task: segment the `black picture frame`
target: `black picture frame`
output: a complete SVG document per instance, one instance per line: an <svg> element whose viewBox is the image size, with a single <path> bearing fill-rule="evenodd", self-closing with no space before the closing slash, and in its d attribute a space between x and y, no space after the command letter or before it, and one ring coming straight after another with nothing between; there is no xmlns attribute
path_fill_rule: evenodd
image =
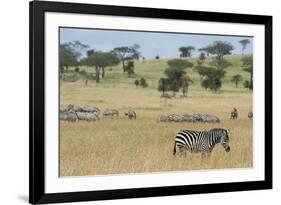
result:
<svg viewBox="0 0 281 205"><path fill-rule="evenodd" d="M30 52L30 76L30 100L29 115L30 129L29 127L30 137L29 150L30 154L29 175L29 203L34 204L83 201L101 200L160 196L223 192L253 190L268 189L272 189L272 16L221 13L178 10L116 6L54 2L32 1L30 4L29 10L30 14ZM265 29L265 134L265 181L255 181L228 183L190 185L147 188L122 189L116 190L75 192L67 193L45 193L45 145L44 141L45 125L45 94L44 65L45 61L44 56L44 30L45 20L44 16L45 12L52 12L107 15L114 16L142 17L170 19L193 20L215 22L242 23L264 25Z"/></svg>

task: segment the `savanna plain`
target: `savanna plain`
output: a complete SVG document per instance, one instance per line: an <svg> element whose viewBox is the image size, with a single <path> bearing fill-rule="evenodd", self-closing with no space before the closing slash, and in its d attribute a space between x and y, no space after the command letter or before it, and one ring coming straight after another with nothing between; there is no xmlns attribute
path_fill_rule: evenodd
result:
<svg viewBox="0 0 281 205"><path fill-rule="evenodd" d="M76 122L60 121L60 176L78 176L135 173L214 169L237 168L253 167L252 140L252 120L247 119L248 112L252 111L252 91L245 89L241 82L237 88L231 81L231 76L238 74L242 75L243 79L250 79L249 74L242 69L239 55L224 56L232 65L226 69L226 75L223 80L221 89L216 93L203 89L200 84L200 76L191 68L187 68L187 73L193 81L185 98L160 99L161 92L157 90L159 78L164 76L164 71L167 66L167 59L155 60L135 61L135 75L129 78L123 71L121 65L116 66L106 70L106 74L100 83L89 81L87 87L81 79L75 82L60 81L60 104L66 105L71 104L83 106L87 105L97 107L102 111L108 108L117 109L120 117L106 117L100 116L100 120L94 122L80 121ZM210 157L202 159L201 154L187 153L186 157L173 154L173 147L176 133L184 129L203 131L213 128L230 128L230 152L226 152L220 144L216 145ZM221 123L162 122L158 120L161 115L178 114L192 114L201 113L215 115L220 118ZM146 79L149 87L143 88L134 84L135 79L142 77ZM136 112L137 116L136 120L129 118L123 114L131 108ZM238 109L239 115L237 120L230 119L230 112L234 106ZM94 69L87 67L80 67L86 71L94 73ZM196 59L188 59L195 64Z"/></svg>

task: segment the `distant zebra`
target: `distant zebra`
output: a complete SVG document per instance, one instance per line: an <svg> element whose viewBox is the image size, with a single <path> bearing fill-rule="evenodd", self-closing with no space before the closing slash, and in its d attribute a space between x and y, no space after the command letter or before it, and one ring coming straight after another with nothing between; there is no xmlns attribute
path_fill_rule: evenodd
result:
<svg viewBox="0 0 281 205"><path fill-rule="evenodd" d="M128 112L125 112L125 116L128 116L129 119L134 119L132 118L136 119L136 112L135 111L130 109Z"/></svg>
<svg viewBox="0 0 281 205"><path fill-rule="evenodd" d="M201 152L203 158L207 155L205 154L210 155L215 145L219 143L223 146L226 152L230 152L229 140L230 130L226 129L215 128L215 129L208 131L201 131L183 130L176 135L175 140L173 152L174 156L176 153L176 148L178 147L180 153L184 153L185 157L186 155L187 150L188 151L192 153L196 153Z"/></svg>
<svg viewBox="0 0 281 205"><path fill-rule="evenodd" d="M82 106L82 112L96 113L98 116L100 113L100 112L99 108L95 107L88 106L84 106L83 108Z"/></svg>
<svg viewBox="0 0 281 205"><path fill-rule="evenodd" d="M253 112L249 112L248 114L248 118L251 119L253 118Z"/></svg>
<svg viewBox="0 0 281 205"><path fill-rule="evenodd" d="M109 116L114 117L114 116L118 117L119 115L119 111L115 109L107 109L103 112L103 116Z"/></svg>
<svg viewBox="0 0 281 205"><path fill-rule="evenodd" d="M64 112L60 111L60 120L70 121L71 122L78 121L79 119L76 112L71 110L72 111L67 112Z"/></svg>
<svg viewBox="0 0 281 205"><path fill-rule="evenodd" d="M233 110L230 114L230 118L233 119L237 119L238 117L238 112L236 108L233 108Z"/></svg>

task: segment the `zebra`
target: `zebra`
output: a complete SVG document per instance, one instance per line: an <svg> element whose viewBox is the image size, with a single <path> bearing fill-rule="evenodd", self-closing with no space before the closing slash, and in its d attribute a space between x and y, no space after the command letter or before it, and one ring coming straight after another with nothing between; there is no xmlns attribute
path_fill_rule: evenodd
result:
<svg viewBox="0 0 281 205"><path fill-rule="evenodd" d="M119 114L119 111L114 109L107 109L103 112L103 116L111 116L112 117L117 116L118 118Z"/></svg>
<svg viewBox="0 0 281 205"><path fill-rule="evenodd" d="M237 119L238 117L238 112L236 108L233 108L233 110L230 115L230 118L233 119Z"/></svg>
<svg viewBox="0 0 281 205"><path fill-rule="evenodd" d="M99 108L95 107L88 106L84 106L83 108L82 106L82 112L96 113L98 116L100 112Z"/></svg>
<svg viewBox="0 0 281 205"><path fill-rule="evenodd" d="M183 120L183 116L174 114L170 115L168 115L168 121L173 122L182 122Z"/></svg>
<svg viewBox="0 0 281 205"><path fill-rule="evenodd" d="M136 112L135 111L130 109L131 110L127 110L129 111L124 113L126 117L127 115L129 119L134 119L132 118L136 119Z"/></svg>
<svg viewBox="0 0 281 205"><path fill-rule="evenodd" d="M79 106L70 104L67 106L67 110L69 111L82 112L83 110L83 108Z"/></svg>
<svg viewBox="0 0 281 205"><path fill-rule="evenodd" d="M253 112L249 112L248 114L248 118L251 119L253 118Z"/></svg>
<svg viewBox="0 0 281 205"><path fill-rule="evenodd" d="M174 146L173 151L173 155L177 154L176 153L176 148L178 147L180 153L184 153L184 156L186 156L186 152L188 151L192 153L196 153L201 152L201 156L204 157L207 155L210 155L215 145L219 143L223 146L226 152L230 151L229 139L230 131L231 130L227 129L216 128L209 131L201 131L183 130L178 133L175 138Z"/></svg>
<svg viewBox="0 0 281 205"><path fill-rule="evenodd" d="M78 116L76 112L71 110L72 111L66 112L64 112L60 111L60 120L64 120L72 122L77 121L79 120Z"/></svg>
<svg viewBox="0 0 281 205"><path fill-rule="evenodd" d="M60 105L60 112L67 112L68 110L68 106L62 105Z"/></svg>
<svg viewBox="0 0 281 205"><path fill-rule="evenodd" d="M98 115L97 115L94 113L80 112L76 112L77 116L79 120L94 121L100 120L99 119Z"/></svg>

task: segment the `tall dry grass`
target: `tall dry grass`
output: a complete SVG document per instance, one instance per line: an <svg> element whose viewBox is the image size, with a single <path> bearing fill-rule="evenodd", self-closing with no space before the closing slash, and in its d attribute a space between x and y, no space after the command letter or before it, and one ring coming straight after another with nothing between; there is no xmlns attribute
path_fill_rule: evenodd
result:
<svg viewBox="0 0 281 205"><path fill-rule="evenodd" d="M61 121L60 134L60 176L71 176L94 175L129 173L152 172L187 170L253 167L252 157L252 123L247 117L247 113L252 110L252 92L224 92L217 94L202 90L191 90L188 98L170 100L166 102L160 102L159 93L153 89L143 89L128 85L123 87L119 86L105 87L92 83L88 87L67 83L63 83L61 87L61 104L95 105L101 109L114 108L119 110L121 116L117 118L102 118L97 122L78 122L74 123ZM217 144L210 157L202 160L201 154L188 154L186 158L179 156L173 156L172 152L175 134L182 129L203 130L208 130L215 127L227 128L231 130L230 142L231 150L228 154L221 145ZM216 115L221 119L221 123L214 124L202 123L160 123L156 121L160 115L173 113L178 114L207 113ZM137 120L129 120L122 114L131 107L137 112ZM239 112L239 120L229 120L229 113L233 107L237 107Z"/></svg>

